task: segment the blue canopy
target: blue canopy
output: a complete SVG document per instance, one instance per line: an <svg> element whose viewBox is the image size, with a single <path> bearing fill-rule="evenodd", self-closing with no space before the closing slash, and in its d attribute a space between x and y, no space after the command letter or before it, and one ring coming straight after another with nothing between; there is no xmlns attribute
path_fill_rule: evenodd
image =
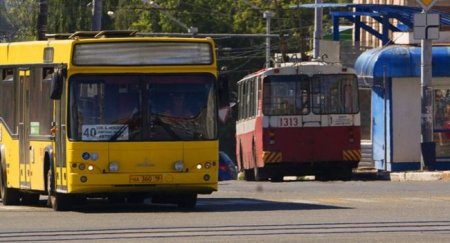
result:
<svg viewBox="0 0 450 243"><path fill-rule="evenodd" d="M365 52L358 57L355 64L355 69L359 77L364 78L401 77L421 77L421 47L394 45L385 47L372 49ZM432 49L432 73L433 77L450 77L450 47L444 46L434 46Z"/></svg>
<svg viewBox="0 0 450 243"><path fill-rule="evenodd" d="M314 7L322 8L355 8L356 13L357 12L378 13L384 15L391 15L395 16L400 20L412 28L414 14L422 12L422 8L397 5L383 4L341 4L325 3L320 4L306 4L292 5L289 7L294 9L301 8L316 8ZM436 13L440 14L440 22L441 26L450 26L450 13L448 13L432 9L428 13Z"/></svg>

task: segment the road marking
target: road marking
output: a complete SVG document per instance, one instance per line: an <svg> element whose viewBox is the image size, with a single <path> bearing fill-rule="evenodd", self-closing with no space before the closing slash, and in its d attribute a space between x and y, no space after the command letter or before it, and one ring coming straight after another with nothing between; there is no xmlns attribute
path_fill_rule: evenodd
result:
<svg viewBox="0 0 450 243"><path fill-rule="evenodd" d="M346 200L356 202L371 203L377 202L377 200L370 199L358 198L343 198Z"/></svg>

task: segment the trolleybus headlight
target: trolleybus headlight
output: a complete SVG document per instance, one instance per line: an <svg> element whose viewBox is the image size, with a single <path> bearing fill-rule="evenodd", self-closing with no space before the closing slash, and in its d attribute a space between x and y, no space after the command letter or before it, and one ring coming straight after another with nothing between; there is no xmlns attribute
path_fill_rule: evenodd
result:
<svg viewBox="0 0 450 243"><path fill-rule="evenodd" d="M109 165L109 171L112 172L117 172L119 170L119 166L117 162L110 162Z"/></svg>
<svg viewBox="0 0 450 243"><path fill-rule="evenodd" d="M184 170L184 165L183 161L179 160L177 161L175 161L174 165L173 169L174 167L174 170L180 172Z"/></svg>
<svg viewBox="0 0 450 243"><path fill-rule="evenodd" d="M201 163L198 163L196 167L196 168L200 170L201 168L202 170L202 166L203 167Z"/></svg>
<svg viewBox="0 0 450 243"><path fill-rule="evenodd" d="M90 165L87 167L89 171L93 171L94 167L93 165Z"/></svg>
<svg viewBox="0 0 450 243"><path fill-rule="evenodd" d="M80 171L81 170L84 170L86 166L85 165L84 163L80 163L78 167Z"/></svg>

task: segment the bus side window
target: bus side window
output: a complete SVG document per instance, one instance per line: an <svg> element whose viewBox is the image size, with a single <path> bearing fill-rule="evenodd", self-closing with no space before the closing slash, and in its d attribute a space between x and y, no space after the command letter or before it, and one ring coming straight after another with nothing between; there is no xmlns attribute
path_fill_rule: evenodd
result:
<svg viewBox="0 0 450 243"><path fill-rule="evenodd" d="M15 73L15 69L3 69L1 73L2 73L2 78L0 84L0 116L4 120L11 131L15 133L18 126L17 122L15 109L16 105L15 92L15 84L16 80L14 79Z"/></svg>
<svg viewBox="0 0 450 243"><path fill-rule="evenodd" d="M53 100L49 99L51 90L51 80L53 68L34 68L30 71L32 72L30 86L30 92L29 96L30 100L30 123L33 128L29 130L31 135L50 135L51 126L53 110Z"/></svg>

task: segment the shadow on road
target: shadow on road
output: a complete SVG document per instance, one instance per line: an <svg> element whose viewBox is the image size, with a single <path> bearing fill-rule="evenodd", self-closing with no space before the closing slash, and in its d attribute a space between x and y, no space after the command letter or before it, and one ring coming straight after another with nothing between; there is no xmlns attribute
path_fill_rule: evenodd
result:
<svg viewBox="0 0 450 243"><path fill-rule="evenodd" d="M195 209L189 210L183 210L178 208L174 205L166 204L153 204L149 203L133 204L127 203L113 204L109 203L105 200L89 201L84 205L74 207L73 211L84 213L124 213L147 212L161 213L168 212L235 212L258 211L275 211L280 210L284 211L289 210L319 210L342 209L352 209L347 207L339 207L337 206L298 202L284 202L263 200L247 198L199 198Z"/></svg>

